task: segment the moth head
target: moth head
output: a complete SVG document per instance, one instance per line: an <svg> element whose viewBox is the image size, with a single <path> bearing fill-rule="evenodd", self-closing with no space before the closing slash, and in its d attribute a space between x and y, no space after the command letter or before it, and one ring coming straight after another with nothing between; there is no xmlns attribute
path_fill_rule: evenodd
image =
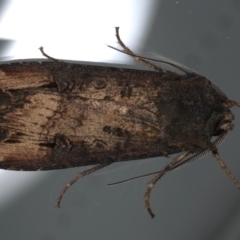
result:
<svg viewBox="0 0 240 240"><path fill-rule="evenodd" d="M227 108L223 116L220 121L216 124L213 136L218 136L224 132L226 132L233 129L234 125L233 126L232 122L234 119L234 114L228 109Z"/></svg>
<svg viewBox="0 0 240 240"><path fill-rule="evenodd" d="M223 134L224 132L225 134L230 130L232 130L234 126L232 123L233 119L234 121L234 116L230 109L235 106L236 106L240 107L240 102L238 102L231 100L226 96L224 92L222 92L220 88L219 88L213 83L210 80L206 79L206 83L208 84L214 89L216 94L217 94L216 99L220 100L221 104L223 108L221 114L219 111L220 115L218 113L217 119L215 119L215 124L216 122L212 136L219 136Z"/></svg>

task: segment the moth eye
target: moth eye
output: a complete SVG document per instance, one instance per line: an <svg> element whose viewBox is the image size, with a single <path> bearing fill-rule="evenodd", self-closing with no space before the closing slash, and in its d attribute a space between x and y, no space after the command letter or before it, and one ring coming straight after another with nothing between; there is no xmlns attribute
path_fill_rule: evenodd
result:
<svg viewBox="0 0 240 240"><path fill-rule="evenodd" d="M218 136L224 131L221 127L222 123L222 119L221 119L218 121L217 122L214 129L212 136Z"/></svg>
<svg viewBox="0 0 240 240"><path fill-rule="evenodd" d="M211 136L218 136L225 130L218 128L219 129L215 130L214 134Z"/></svg>
<svg viewBox="0 0 240 240"><path fill-rule="evenodd" d="M217 123L215 128L213 136L218 136L223 132L229 130L231 130L233 127L233 125L232 125L230 120L226 119L227 120L222 120Z"/></svg>
<svg viewBox="0 0 240 240"><path fill-rule="evenodd" d="M106 87L107 83L105 80L106 79L99 79L95 81L94 80L93 84L96 89L102 89Z"/></svg>

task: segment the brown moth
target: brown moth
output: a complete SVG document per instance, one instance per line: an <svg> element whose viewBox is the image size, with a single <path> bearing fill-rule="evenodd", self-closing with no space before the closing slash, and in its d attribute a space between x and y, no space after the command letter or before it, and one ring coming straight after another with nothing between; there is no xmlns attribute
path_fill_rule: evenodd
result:
<svg viewBox="0 0 240 240"><path fill-rule="evenodd" d="M59 207L63 195L71 185L81 178L114 162L161 156L166 156L176 153L181 153L178 157L174 158L165 168L157 172L153 180L149 183L145 197L145 205L150 215L154 217L149 201L152 188L161 177L170 171L195 160L210 152L215 156L220 165L239 188L240 185L220 158L217 148L227 134L233 127L232 123L234 116L229 109L234 106L240 106L240 104L227 98L225 94L208 79L175 63L159 60L182 71L182 74L163 69L153 64L151 60L137 55L124 45L119 36L119 28L115 28L118 42L123 48L123 52L132 56L136 61L148 66L155 71L148 71L86 65L67 63L53 58L42 52L51 61L35 62L14 62L0 65L0 169L30 171L59 169L90 165L97 165L78 175L65 186L58 197L57 206Z"/></svg>

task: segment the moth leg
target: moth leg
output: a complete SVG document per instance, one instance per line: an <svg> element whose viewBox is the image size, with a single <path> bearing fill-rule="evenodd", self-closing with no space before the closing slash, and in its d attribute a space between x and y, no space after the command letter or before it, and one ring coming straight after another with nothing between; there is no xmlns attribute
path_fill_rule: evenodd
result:
<svg viewBox="0 0 240 240"><path fill-rule="evenodd" d="M116 29L116 36L119 44L123 47L124 51L125 52L133 57L135 61L136 61L153 69L158 71L159 72L164 73L164 70L161 68L142 58L138 56L136 56L136 54L129 49L122 41L119 34L119 27L114 28Z"/></svg>
<svg viewBox="0 0 240 240"><path fill-rule="evenodd" d="M151 209L150 204L150 197L152 189L157 182L169 171L170 171L172 167L176 164L177 164L185 159L185 157L190 153L188 152L184 152L184 153L177 157L172 160L164 169L149 182L147 190L144 197L145 201L145 207L146 207L148 212L153 219L155 216Z"/></svg>
<svg viewBox="0 0 240 240"><path fill-rule="evenodd" d="M106 166L111 164L109 163L105 164L98 165L94 167L80 173L65 185L65 186L61 191L59 194L58 198L57 199L57 203L55 207L60 208L60 204L63 196L68 189L79 179L84 177L85 176L86 176L100 169L105 167Z"/></svg>
<svg viewBox="0 0 240 240"><path fill-rule="evenodd" d="M42 55L49 59L50 60L54 61L55 62L62 62L62 61L54 58L50 56L45 53L42 46L38 49L41 51Z"/></svg>
<svg viewBox="0 0 240 240"><path fill-rule="evenodd" d="M240 183L238 181L227 167L226 165L220 157L220 155L218 153L217 149L213 149L215 150L212 150L213 155L214 155L218 162L221 167L227 174L236 185L238 188L239 190L240 188Z"/></svg>

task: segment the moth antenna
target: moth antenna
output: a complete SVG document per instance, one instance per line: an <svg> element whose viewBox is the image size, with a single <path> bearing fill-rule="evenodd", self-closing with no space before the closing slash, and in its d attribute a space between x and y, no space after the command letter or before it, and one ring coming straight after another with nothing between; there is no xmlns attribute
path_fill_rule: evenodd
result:
<svg viewBox="0 0 240 240"><path fill-rule="evenodd" d="M94 167L80 173L65 185L65 186L61 191L59 194L58 198L57 199L57 203L55 207L60 208L60 204L63 196L68 189L79 179L84 177L85 176L90 174L100 169L105 167L106 166L111 164L108 163L104 164L98 165Z"/></svg>
<svg viewBox="0 0 240 240"><path fill-rule="evenodd" d="M119 27L115 27L117 40L121 47L123 47L124 51L123 52L127 54L132 56L134 59L136 61L153 69L159 72L163 73L167 70L164 70L161 68L144 59L143 58L138 56L127 47L122 41L119 34ZM109 46L108 47L115 49L113 47Z"/></svg>
<svg viewBox="0 0 240 240"><path fill-rule="evenodd" d="M42 46L38 49L41 51L42 55L49 59L50 60L54 61L55 62L62 62L62 61L54 58L45 53Z"/></svg>
<svg viewBox="0 0 240 240"><path fill-rule="evenodd" d="M143 56L136 54L135 53L131 54L119 49L109 45L107 45L108 47L120 52L128 55L134 57L132 58L138 57L136 58L140 58L144 60L148 60L152 61L166 64L174 67L184 72L185 73L190 74L194 74L194 75L196 74L200 76L200 74L183 66L179 64L173 63L175 62L168 61L157 59L152 58Z"/></svg>
<svg viewBox="0 0 240 240"><path fill-rule="evenodd" d="M120 52L128 55L133 57L135 60L136 61L145 65L158 71L162 72L166 71L150 62L146 60L148 60L156 62L164 63L174 67L188 74L196 74L200 76L198 73L188 68L173 62L157 59L146 57L136 54L129 49L122 41L119 34L119 27L116 27L116 35L118 42L123 48L125 50L121 50L117 48L107 45L108 47Z"/></svg>
<svg viewBox="0 0 240 240"><path fill-rule="evenodd" d="M107 184L108 186L115 185L130 181L141 178L152 175L157 174L158 174L164 171L164 170L161 171L153 172L145 174L130 178L116 182L108 184ZM185 158L187 155L189 154L185 155Z"/></svg>
<svg viewBox="0 0 240 240"><path fill-rule="evenodd" d="M209 148L199 153L197 153L188 158L181 162L171 167L168 171L174 170L186 165L203 157L209 153L210 151L211 153L211 148ZM119 184L130 181L141 178L149 176L156 174L159 174L163 172L163 170L159 171L153 172L146 174L145 174L130 178L116 182L108 184L106 185L110 186ZM213 143L214 146L218 146L224 139L226 135L226 133L215 141Z"/></svg>
<svg viewBox="0 0 240 240"><path fill-rule="evenodd" d="M204 150L199 153L197 153L181 162L171 167L171 168L167 171L174 170L183 166L187 164L197 160L208 154L208 153L212 151L210 146L208 149ZM144 177L156 174L159 174L163 172L162 170L160 171L154 172L137 176L135 177L130 178L120 181L108 184L107 184L108 186L115 185L130 181ZM215 148L216 147L223 141L227 134L226 130L225 132L220 135L212 144ZM185 159L187 156L188 155L185 155Z"/></svg>
<svg viewBox="0 0 240 240"><path fill-rule="evenodd" d="M213 89L214 89L218 92L220 97L224 100L228 99L227 98L227 97L223 91L217 86L212 82L209 80L208 80Z"/></svg>
<svg viewBox="0 0 240 240"><path fill-rule="evenodd" d="M157 174L163 171L156 171L158 172L154 172L146 174L145 174L130 178L120 181L108 184L106 185L110 186L119 184L130 181L141 178L152 175Z"/></svg>
<svg viewBox="0 0 240 240"><path fill-rule="evenodd" d="M226 136L227 135L227 131L225 131L215 139L216 140L212 142L211 146L207 148L207 149L195 154L181 162L173 166L170 170L172 170L177 169L201 158L206 155L210 152L211 152L213 148L215 149L216 147L220 145Z"/></svg>

